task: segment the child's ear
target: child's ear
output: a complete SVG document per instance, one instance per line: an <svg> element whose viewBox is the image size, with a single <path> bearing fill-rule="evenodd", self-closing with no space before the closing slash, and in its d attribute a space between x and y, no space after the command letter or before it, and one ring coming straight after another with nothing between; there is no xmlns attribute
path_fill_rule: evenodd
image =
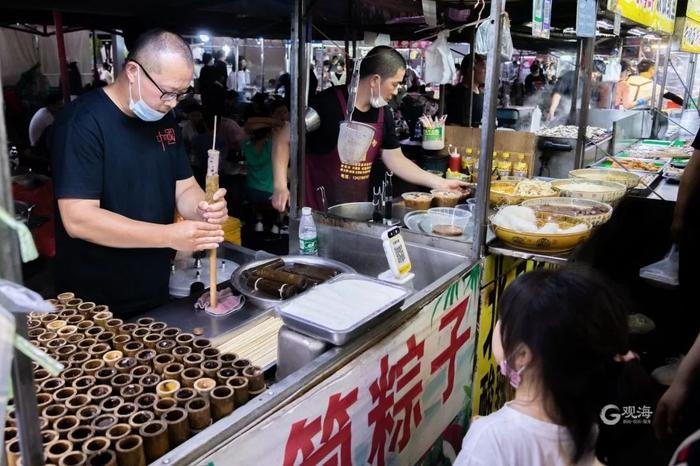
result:
<svg viewBox="0 0 700 466"><path fill-rule="evenodd" d="M523 367L529 366L533 359L533 355L529 347L525 344L521 344L516 353L514 363L515 361L515 369L518 370Z"/></svg>

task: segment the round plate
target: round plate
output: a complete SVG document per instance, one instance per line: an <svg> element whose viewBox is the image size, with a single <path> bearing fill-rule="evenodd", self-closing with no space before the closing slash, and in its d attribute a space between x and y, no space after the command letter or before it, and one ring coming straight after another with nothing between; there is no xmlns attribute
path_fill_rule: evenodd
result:
<svg viewBox="0 0 700 466"><path fill-rule="evenodd" d="M283 301L282 299L269 298L268 295L259 292L248 288L243 278L243 274L246 270L271 261L274 257L267 259L251 262L241 266L231 275L231 284L252 303L260 307L266 308L270 308ZM343 273L357 273L354 269L341 262L316 256L292 255L278 257L285 262L285 265L291 265L296 263L309 265L313 265L336 269Z"/></svg>
<svg viewBox="0 0 700 466"><path fill-rule="evenodd" d="M406 226L410 231L418 233L423 233L419 223L423 215L427 215L427 210L417 210L409 212L405 215L403 221Z"/></svg>

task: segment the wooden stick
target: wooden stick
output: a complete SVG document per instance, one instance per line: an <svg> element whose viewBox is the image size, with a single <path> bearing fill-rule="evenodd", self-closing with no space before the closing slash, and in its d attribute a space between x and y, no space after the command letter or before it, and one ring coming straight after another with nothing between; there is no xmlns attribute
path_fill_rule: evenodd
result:
<svg viewBox="0 0 700 466"><path fill-rule="evenodd" d="M218 167L219 159L219 151L215 150L217 119L216 114L214 120L213 141L212 148L208 154L208 164L206 182L206 199L208 203L212 203L214 195L219 187ZM210 308L215 308L217 305L217 251L215 247L209 253L210 290Z"/></svg>

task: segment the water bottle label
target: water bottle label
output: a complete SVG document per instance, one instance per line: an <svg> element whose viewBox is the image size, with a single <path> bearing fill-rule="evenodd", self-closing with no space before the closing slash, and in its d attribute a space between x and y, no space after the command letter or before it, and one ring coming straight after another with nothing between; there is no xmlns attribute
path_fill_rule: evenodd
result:
<svg viewBox="0 0 700 466"><path fill-rule="evenodd" d="M300 253L303 255L316 255L318 251L318 241L316 237L308 239L300 239Z"/></svg>

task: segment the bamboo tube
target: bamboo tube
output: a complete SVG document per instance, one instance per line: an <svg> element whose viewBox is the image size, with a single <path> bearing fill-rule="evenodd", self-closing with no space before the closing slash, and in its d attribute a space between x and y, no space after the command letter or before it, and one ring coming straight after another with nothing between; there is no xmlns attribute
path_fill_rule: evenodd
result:
<svg viewBox="0 0 700 466"><path fill-rule="evenodd" d="M167 429L167 425L162 421L158 420L154 420L147 423L140 428L139 433L143 439L144 448L147 461L152 462L164 455L170 450L169 441Z"/></svg>
<svg viewBox="0 0 700 466"><path fill-rule="evenodd" d="M134 402L125 402L119 406L114 412L117 417L119 423L123 423L127 422L131 415L132 415L140 409Z"/></svg>
<svg viewBox="0 0 700 466"><path fill-rule="evenodd" d="M204 358L201 354L195 353L186 355L183 359L183 363L186 368L198 368L204 360Z"/></svg>
<svg viewBox="0 0 700 466"><path fill-rule="evenodd" d="M53 424L53 429L58 433L61 438L67 438L68 432L80 425L79 419L75 416L70 415L66 415L56 420Z"/></svg>
<svg viewBox="0 0 700 466"><path fill-rule="evenodd" d="M112 367L113 368L104 367L96 372L95 371L94 377L97 384L104 384L108 385L112 383L112 379L118 375L116 368Z"/></svg>
<svg viewBox="0 0 700 466"><path fill-rule="evenodd" d="M84 442L81 449L88 457L98 454L104 451L108 450L111 444L110 440L105 436L97 436L91 438Z"/></svg>
<svg viewBox="0 0 700 466"><path fill-rule="evenodd" d="M59 461L59 466L87 466L87 456L84 452L73 451L61 457Z"/></svg>
<svg viewBox="0 0 700 466"><path fill-rule="evenodd" d="M146 392L155 392L157 386L161 381L162 379L160 375L153 373L145 375L141 378L139 382Z"/></svg>
<svg viewBox="0 0 700 466"><path fill-rule="evenodd" d="M123 349L125 356L130 357L136 357L137 353L138 353L145 348L142 342L134 341L133 340L124 344Z"/></svg>
<svg viewBox="0 0 700 466"><path fill-rule="evenodd" d="M148 328L152 333L160 334L160 332L166 328L167 328L167 324L165 322L159 321L155 321L149 325Z"/></svg>
<svg viewBox="0 0 700 466"><path fill-rule="evenodd" d="M158 396L154 393L144 393L135 398L134 402L139 410L153 410L155 405L159 400Z"/></svg>
<svg viewBox="0 0 700 466"><path fill-rule="evenodd" d="M67 399L65 404L68 409L69 413L74 414L81 408L88 405L92 400L85 394L78 393L71 397L72 398Z"/></svg>
<svg viewBox="0 0 700 466"><path fill-rule="evenodd" d="M218 386L211 391L210 396L211 412L212 418L216 421L233 412L234 406L234 390L228 386Z"/></svg>
<svg viewBox="0 0 700 466"><path fill-rule="evenodd" d="M85 393L93 387L97 382L97 377L90 375L84 375L79 377L73 381L73 387L80 393Z"/></svg>
<svg viewBox="0 0 700 466"><path fill-rule="evenodd" d="M134 383L122 387L119 393L125 402L130 402L134 400L143 393L143 388L141 385Z"/></svg>
<svg viewBox="0 0 700 466"><path fill-rule="evenodd" d="M113 414L124 402L123 397L114 395L116 396L110 396L104 399L100 404L101 411L104 413Z"/></svg>
<svg viewBox="0 0 700 466"><path fill-rule="evenodd" d="M153 372L151 367L146 365L140 365L133 368L130 373L135 382L140 381L141 378Z"/></svg>
<svg viewBox="0 0 700 466"><path fill-rule="evenodd" d="M65 440L58 440L46 446L46 453L48 457L49 461L55 464L59 464L59 461L62 456L71 451L72 445L69 441Z"/></svg>
<svg viewBox="0 0 700 466"><path fill-rule="evenodd" d="M90 426L83 425L79 425L70 430L67 434L66 439L72 444L75 449L80 450L82 445L91 438L95 437L95 430Z"/></svg>
<svg viewBox="0 0 700 466"><path fill-rule="evenodd" d="M137 432L142 426L155 419L155 414L151 411L147 411L143 410L135 413L129 418L128 423L131 427L133 432Z"/></svg>
<svg viewBox="0 0 700 466"><path fill-rule="evenodd" d="M135 358L139 365L148 365L153 366L153 360L156 356L157 353L151 349L143 349L136 354Z"/></svg>
<svg viewBox="0 0 700 466"><path fill-rule="evenodd" d="M177 342L173 340L167 340L166 339L159 341L156 345L156 351L160 354L165 353L169 354L173 352L171 351L177 346Z"/></svg>
<svg viewBox="0 0 700 466"><path fill-rule="evenodd" d="M99 407L95 405L88 405L76 411L76 415L82 424L80 425L89 426L96 417L101 414Z"/></svg>
<svg viewBox="0 0 700 466"><path fill-rule="evenodd" d="M127 375L133 368L140 364L137 358L127 357L123 357L116 361L114 366L120 374L123 374Z"/></svg>
<svg viewBox="0 0 700 466"><path fill-rule="evenodd" d="M180 388L180 382L173 380L162 380L156 387L156 392L160 398L167 398L172 397L175 392Z"/></svg>
<svg viewBox="0 0 700 466"><path fill-rule="evenodd" d="M200 366L205 376L211 378L215 378L217 373L221 368L221 363L217 360L212 359L208 359L203 362Z"/></svg>
<svg viewBox="0 0 700 466"><path fill-rule="evenodd" d="M119 440L116 445L117 458L119 466L146 466L145 453L143 447L143 441L141 437L137 435L129 435Z"/></svg>
<svg viewBox="0 0 700 466"><path fill-rule="evenodd" d="M60 404L53 404L46 407L42 412L42 416L47 419L49 423L52 423L66 415L68 411L64 405Z"/></svg>
<svg viewBox="0 0 700 466"><path fill-rule="evenodd" d="M96 385L91 388L87 391L88 396L92 399L92 404L98 405L106 398L111 395L112 391L112 387L108 385Z"/></svg>
<svg viewBox="0 0 700 466"><path fill-rule="evenodd" d="M196 433L204 429L210 425L211 421L210 404L205 398L198 397L189 401L186 406L186 412L187 410L191 430Z"/></svg>
<svg viewBox="0 0 700 466"><path fill-rule="evenodd" d="M117 466L117 460L116 453L111 450L105 450L89 458L89 466Z"/></svg>
<svg viewBox="0 0 700 466"><path fill-rule="evenodd" d="M182 371L181 375L181 379L184 387L193 387L196 380L197 380L203 377L203 372L200 368L194 367L190 367Z"/></svg>
<svg viewBox="0 0 700 466"><path fill-rule="evenodd" d="M235 406L241 406L248 401L248 381L245 377L239 376L228 378L227 383L228 386L234 389L234 396Z"/></svg>
<svg viewBox="0 0 700 466"><path fill-rule="evenodd" d="M106 413L98 416L93 420L91 426L95 431L99 435L103 435L109 428L118 423L118 418L114 414L110 414Z"/></svg>
<svg viewBox="0 0 700 466"><path fill-rule="evenodd" d="M176 327L165 327L161 332L161 336L162 334L165 339L171 340L175 340L176 337L181 333L181 329Z"/></svg>
<svg viewBox="0 0 700 466"><path fill-rule="evenodd" d="M182 387L174 393L173 397L177 403L177 405L181 407L185 407L188 402L193 399L198 395L197 391L193 388L189 387Z"/></svg>
<svg viewBox="0 0 700 466"><path fill-rule="evenodd" d="M153 366L156 373L162 374L164 367L170 364L175 362L175 358L172 354L164 353L162 354L158 354L153 360Z"/></svg>
<svg viewBox="0 0 700 466"><path fill-rule="evenodd" d="M183 346L177 346L172 350L171 355L172 353L175 358L176 362L184 363L184 357L188 355L192 352L192 348L191 347Z"/></svg>
<svg viewBox="0 0 700 466"><path fill-rule="evenodd" d="M190 433L190 429L187 411L182 408L173 408L163 413L162 419L167 425L169 440L171 447L174 447L182 443L188 439Z"/></svg>
<svg viewBox="0 0 700 466"><path fill-rule="evenodd" d="M19 439L14 439L5 445L5 450L7 461L8 466L16 466L20 458L20 446Z"/></svg>
<svg viewBox="0 0 700 466"><path fill-rule="evenodd" d="M193 342L195 338L193 334L189 333L182 333L175 337L175 341L179 344L177 345L193 347L192 346Z"/></svg>
<svg viewBox="0 0 700 466"><path fill-rule="evenodd" d="M106 431L105 435L110 441L112 445L116 445L119 440L131 434L131 426L126 423L119 423L111 427Z"/></svg>
<svg viewBox="0 0 700 466"><path fill-rule="evenodd" d="M198 393L201 397L209 401L210 394L212 390L216 387L216 382L214 379L203 377L204 378L197 379L194 383L194 388Z"/></svg>
<svg viewBox="0 0 700 466"><path fill-rule="evenodd" d="M162 398L157 400L153 409L155 413L157 418L162 418L163 414L172 409L177 408L177 400L174 398Z"/></svg>

